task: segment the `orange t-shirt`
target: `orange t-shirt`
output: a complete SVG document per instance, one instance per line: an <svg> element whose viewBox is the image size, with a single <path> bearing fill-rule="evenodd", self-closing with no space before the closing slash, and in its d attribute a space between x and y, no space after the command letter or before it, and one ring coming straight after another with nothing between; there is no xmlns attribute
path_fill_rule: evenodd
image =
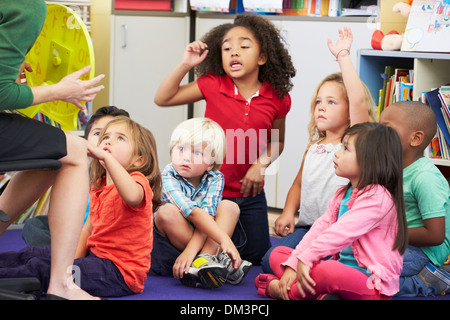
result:
<svg viewBox="0 0 450 320"><path fill-rule="evenodd" d="M110 260L118 267L127 285L133 292L138 293L143 291L145 282L150 266L150 258L153 245L153 217L152 202L153 194L148 181L144 175L139 172L134 172L129 175L144 188L144 204L139 208L133 208L124 202L113 184L108 186L103 185L97 190L91 189L90 216L92 227L92 232L87 241L87 246L97 257Z"/></svg>

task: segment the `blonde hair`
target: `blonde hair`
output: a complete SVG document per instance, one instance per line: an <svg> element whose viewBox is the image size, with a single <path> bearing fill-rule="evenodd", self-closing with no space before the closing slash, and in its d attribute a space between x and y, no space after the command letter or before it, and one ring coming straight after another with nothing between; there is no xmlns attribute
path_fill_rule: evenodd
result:
<svg viewBox="0 0 450 320"><path fill-rule="evenodd" d="M162 193L161 189L162 181L158 163L156 140L150 131L129 118L125 116L117 116L109 122L106 125L102 130L99 137L98 144L100 144L107 130L111 125L118 124L125 124L131 133L131 139L134 150L134 156L139 156L142 160L139 165L133 164L126 168L127 172L141 172L148 180L153 194L153 198L152 202L154 211L160 206L161 202ZM106 172L105 168L101 165L99 160L93 158L91 162L90 175L91 183L95 190L101 186L105 178Z"/></svg>
<svg viewBox="0 0 450 320"><path fill-rule="evenodd" d="M349 103L346 89L343 80L341 72L337 72L329 75L322 80L317 87L314 92L313 97L311 101L310 112L310 121L308 125L309 139L309 144L313 144L322 140L326 137L326 131L319 131L316 125L314 114L316 103L317 97L320 89L325 83L332 82L336 83L342 90L348 103ZM370 92L367 86L363 83L366 99L366 103L369 116L369 121L373 122L375 119L374 113L373 111L374 101Z"/></svg>
<svg viewBox="0 0 450 320"><path fill-rule="evenodd" d="M171 136L169 147L170 147L170 155L173 149L176 144L187 144L196 145L201 143L210 153L211 158L214 165L213 170L217 170L220 169L226 150L226 143L224 131L215 121L207 118L192 118L181 123L175 128Z"/></svg>

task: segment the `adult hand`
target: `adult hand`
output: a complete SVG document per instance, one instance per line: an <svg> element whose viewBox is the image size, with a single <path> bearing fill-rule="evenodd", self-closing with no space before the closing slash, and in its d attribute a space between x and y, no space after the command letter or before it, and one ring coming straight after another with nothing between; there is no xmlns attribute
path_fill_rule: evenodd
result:
<svg viewBox="0 0 450 320"><path fill-rule="evenodd" d="M80 101L84 101L88 102L93 101L97 93L99 93L104 87L103 85L95 87L104 77L104 75L100 75L96 77L89 80L81 80L79 79L91 71L91 66L87 66L75 72L64 77L61 81L56 84L58 87L60 97L57 100L65 101L73 104L83 111L86 111L86 107Z"/></svg>

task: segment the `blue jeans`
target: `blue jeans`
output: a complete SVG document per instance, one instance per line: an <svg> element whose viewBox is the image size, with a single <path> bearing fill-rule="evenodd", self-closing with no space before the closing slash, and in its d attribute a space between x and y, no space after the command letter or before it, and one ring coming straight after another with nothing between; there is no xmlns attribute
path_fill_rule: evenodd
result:
<svg viewBox="0 0 450 320"><path fill-rule="evenodd" d="M422 296L428 296L430 292L429 288L424 281L418 274L427 264L430 260L426 255L420 248L413 246L409 245L406 250L404 254L403 269L400 277L399 284L400 285L399 292L395 296L411 297Z"/></svg>
<svg viewBox="0 0 450 320"><path fill-rule="evenodd" d="M278 239L274 245L266 252L262 259L262 268L264 273L273 273L269 263L270 254L274 248L280 246L284 246L289 247L294 249L299 243L310 228L311 227L296 227L293 233L287 235L283 237Z"/></svg>
<svg viewBox="0 0 450 320"><path fill-rule="evenodd" d="M240 216L238 224L232 237L232 239L238 250L242 259L249 261L255 265L260 265L262 257L271 246L269 232L267 203L264 191L254 197L253 196L225 199L237 203L240 209Z"/></svg>

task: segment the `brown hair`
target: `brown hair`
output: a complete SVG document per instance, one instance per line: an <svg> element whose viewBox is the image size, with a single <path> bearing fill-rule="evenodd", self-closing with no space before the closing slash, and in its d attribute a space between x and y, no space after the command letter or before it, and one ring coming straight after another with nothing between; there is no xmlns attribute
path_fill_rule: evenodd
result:
<svg viewBox="0 0 450 320"><path fill-rule="evenodd" d="M131 138L133 142L135 155L142 157L142 161L139 166L132 165L126 169L129 173L137 171L141 172L148 180L153 193L153 198L152 202L154 212L161 204L162 193L161 189L162 181L158 163L156 142L153 135L150 131L129 118L125 116L117 116L109 122L107 124L103 129L99 138L99 145L108 127L114 124L123 123L127 125L131 133ZM91 161L90 177L92 186L96 189L100 187L104 180L106 174L106 170L96 158Z"/></svg>
<svg viewBox="0 0 450 320"><path fill-rule="evenodd" d="M393 250L397 249L402 255L408 244L408 231L405 213L403 190L403 171L402 146L400 138L395 130L382 124L367 122L354 125L347 129L343 136L342 141L345 137L356 136L355 145L357 160L360 167L360 177L356 188L360 190L371 185L379 185L383 186L389 191L393 198L397 213L398 230L394 245ZM351 184L349 184L343 192L346 192L350 188Z"/></svg>

